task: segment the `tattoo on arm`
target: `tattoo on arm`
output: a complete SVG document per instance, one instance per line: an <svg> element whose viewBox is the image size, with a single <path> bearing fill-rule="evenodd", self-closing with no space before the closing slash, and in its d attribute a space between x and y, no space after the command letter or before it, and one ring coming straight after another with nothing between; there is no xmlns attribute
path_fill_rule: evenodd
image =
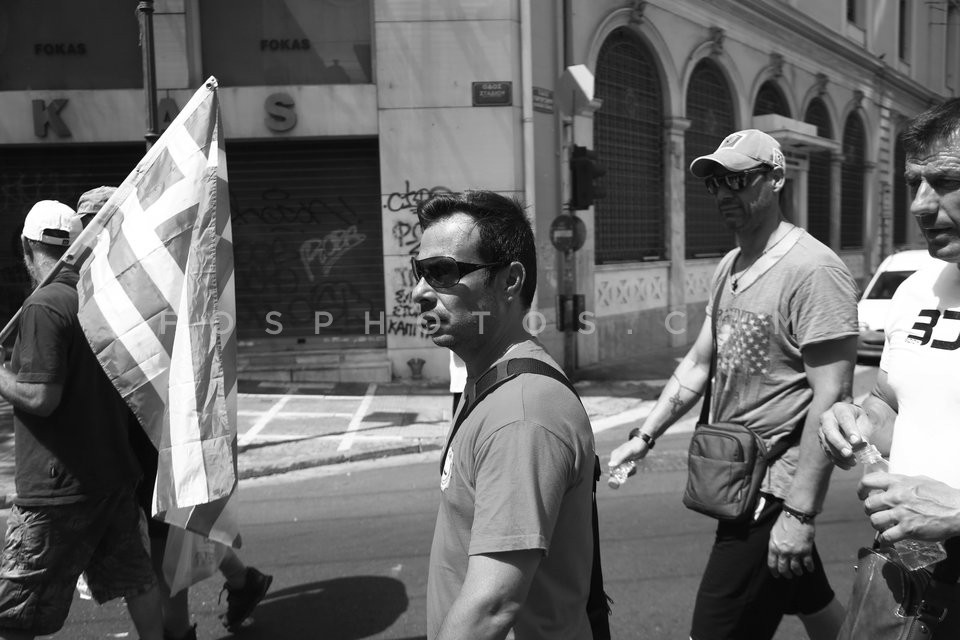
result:
<svg viewBox="0 0 960 640"><path fill-rule="evenodd" d="M682 390L688 391L696 397L700 393L695 390L682 384L675 374L671 374L671 378L675 380ZM679 390L677 396L679 398Z"/></svg>
<svg viewBox="0 0 960 640"><path fill-rule="evenodd" d="M682 384L675 374L671 374L671 376L676 382L680 388L677 391L669 400L671 415L677 415L682 413L684 409L684 405L685 401L681 398L681 392L685 390L691 393L696 398L699 394L698 392Z"/></svg>
<svg viewBox="0 0 960 640"><path fill-rule="evenodd" d="M680 390L678 390L668 401L671 406L670 408L670 412L672 416L680 414L683 410L683 402L680 396Z"/></svg>

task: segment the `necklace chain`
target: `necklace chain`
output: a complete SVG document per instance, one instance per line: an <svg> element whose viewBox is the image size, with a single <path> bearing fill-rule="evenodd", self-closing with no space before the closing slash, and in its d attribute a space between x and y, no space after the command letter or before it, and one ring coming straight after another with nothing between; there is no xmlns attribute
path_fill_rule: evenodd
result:
<svg viewBox="0 0 960 640"><path fill-rule="evenodd" d="M791 224L788 229L777 238L777 240L764 248L760 255L742 272L739 275L735 276L731 273L731 291L735 293L738 291L739 282L760 260L765 255L780 243L792 230L795 227Z"/></svg>

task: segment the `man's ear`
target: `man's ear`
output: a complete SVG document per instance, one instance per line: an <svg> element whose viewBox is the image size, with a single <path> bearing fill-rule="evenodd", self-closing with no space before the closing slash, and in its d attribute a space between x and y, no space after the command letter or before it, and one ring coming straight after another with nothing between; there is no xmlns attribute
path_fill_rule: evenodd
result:
<svg viewBox="0 0 960 640"><path fill-rule="evenodd" d="M785 184L785 174L784 170L776 167L773 171L773 189L775 193L781 191Z"/></svg>
<svg viewBox="0 0 960 640"><path fill-rule="evenodd" d="M526 275L524 266L519 262L514 261L509 264L506 271L506 288L508 295L519 295L525 281Z"/></svg>

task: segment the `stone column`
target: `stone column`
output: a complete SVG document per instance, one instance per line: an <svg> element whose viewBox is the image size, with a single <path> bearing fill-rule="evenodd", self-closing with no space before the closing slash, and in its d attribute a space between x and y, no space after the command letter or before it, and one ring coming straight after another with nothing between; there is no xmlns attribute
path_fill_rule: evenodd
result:
<svg viewBox="0 0 960 640"><path fill-rule="evenodd" d="M669 269L667 330L669 334L669 345L673 347L687 344L694 337L691 328L687 326L685 291L685 181L687 173L684 149L685 131L691 126L691 120L677 117L672 117L664 119L664 127L666 131L664 150L665 216L666 220L665 237L668 258L670 262Z"/></svg>
<svg viewBox="0 0 960 640"><path fill-rule="evenodd" d="M830 211L829 222L829 246L836 252L840 252L840 221L843 214L841 206L842 202L842 164L844 159L842 154L833 153L830 160L831 178Z"/></svg>
<svg viewBox="0 0 960 640"><path fill-rule="evenodd" d="M882 212L879 211L881 204L878 200L878 190L876 178L877 170L877 163L872 161L866 161L863 166L864 182L864 204L862 237L863 247L863 277L868 278L876 264L876 256L879 246L880 227Z"/></svg>

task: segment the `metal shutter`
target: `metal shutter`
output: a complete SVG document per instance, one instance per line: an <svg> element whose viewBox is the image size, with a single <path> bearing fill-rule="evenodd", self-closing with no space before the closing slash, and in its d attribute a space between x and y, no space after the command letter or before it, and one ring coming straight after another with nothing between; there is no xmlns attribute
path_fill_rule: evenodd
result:
<svg viewBox="0 0 960 640"><path fill-rule="evenodd" d="M233 222L239 339L243 340L316 337L319 341L365 335L368 315L375 323L385 311L378 146L377 139L347 140L230 142L226 143ZM333 324L315 333L315 312L329 313ZM267 313L274 312L274 322L268 322Z"/></svg>
<svg viewBox="0 0 960 640"><path fill-rule="evenodd" d="M75 145L67 146L41 145L25 147L5 147L0 155L0 318L5 323L19 309L29 290L28 278L22 263L20 235L25 214L36 201L48 199L58 200L75 208L80 195L87 190L102 185L119 185L134 168L145 153L145 144L140 143L119 145Z"/></svg>

